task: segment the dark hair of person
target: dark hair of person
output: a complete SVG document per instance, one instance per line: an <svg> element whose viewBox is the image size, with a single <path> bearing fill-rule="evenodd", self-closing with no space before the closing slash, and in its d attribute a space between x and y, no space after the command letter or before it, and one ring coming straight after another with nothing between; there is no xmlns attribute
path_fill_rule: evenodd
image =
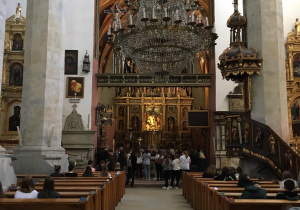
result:
<svg viewBox="0 0 300 210"><path fill-rule="evenodd" d="M73 163L69 163L68 170L69 172L74 170L74 166Z"/></svg>
<svg viewBox="0 0 300 210"><path fill-rule="evenodd" d="M0 182L0 198L5 198L5 196L3 190L1 180Z"/></svg>
<svg viewBox="0 0 300 210"><path fill-rule="evenodd" d="M184 154L187 159L188 157L188 152L186 151L181 152Z"/></svg>
<svg viewBox="0 0 300 210"><path fill-rule="evenodd" d="M165 163L168 165L170 164L170 156L171 155L167 154L166 155Z"/></svg>
<svg viewBox="0 0 300 210"><path fill-rule="evenodd" d="M237 167L236 170L237 173L242 174L243 174L242 168L241 167Z"/></svg>
<svg viewBox="0 0 300 210"><path fill-rule="evenodd" d="M35 191L33 180L34 179L30 176L26 176L28 177L24 177L22 181L20 191L24 193L31 193L34 189Z"/></svg>
<svg viewBox="0 0 300 210"><path fill-rule="evenodd" d="M236 169L233 167L229 167L229 174L236 174Z"/></svg>
<svg viewBox="0 0 300 210"><path fill-rule="evenodd" d="M282 174L282 180L291 179L293 179L293 176L291 172L289 171L284 171Z"/></svg>
<svg viewBox="0 0 300 210"><path fill-rule="evenodd" d="M107 166L105 165L103 165L102 168L102 170L99 175L101 177L108 177L109 175L107 170Z"/></svg>
<svg viewBox="0 0 300 210"><path fill-rule="evenodd" d="M247 174L239 174L238 188L239 187L246 187L254 184L253 183L250 179L249 179Z"/></svg>
<svg viewBox="0 0 300 210"><path fill-rule="evenodd" d="M222 174L229 174L230 171L228 167L224 166L222 169Z"/></svg>
<svg viewBox="0 0 300 210"><path fill-rule="evenodd" d="M212 176L216 174L216 166L214 164L210 164L212 165L208 165L210 166L208 167L206 172L207 172L208 175Z"/></svg>
<svg viewBox="0 0 300 210"><path fill-rule="evenodd" d="M88 162L88 165L92 165L93 163L92 159L91 161L90 159Z"/></svg>
<svg viewBox="0 0 300 210"><path fill-rule="evenodd" d="M45 195L45 198L47 198L51 197L50 194L53 190L54 192L54 180L52 176L48 176L47 178L46 176L43 187L43 191Z"/></svg>
<svg viewBox="0 0 300 210"><path fill-rule="evenodd" d="M289 191L291 191L295 188L295 184L293 180L289 179L285 181L284 182L284 188Z"/></svg>
<svg viewBox="0 0 300 210"><path fill-rule="evenodd" d="M176 153L175 155L174 155L175 160L176 159L180 156Z"/></svg>
<svg viewBox="0 0 300 210"><path fill-rule="evenodd" d="M82 174L85 175L91 175L92 174L92 170L90 166L87 166L85 169L84 173Z"/></svg>
<svg viewBox="0 0 300 210"><path fill-rule="evenodd" d="M58 172L61 170L61 166L59 165L54 165L54 169L57 173Z"/></svg>

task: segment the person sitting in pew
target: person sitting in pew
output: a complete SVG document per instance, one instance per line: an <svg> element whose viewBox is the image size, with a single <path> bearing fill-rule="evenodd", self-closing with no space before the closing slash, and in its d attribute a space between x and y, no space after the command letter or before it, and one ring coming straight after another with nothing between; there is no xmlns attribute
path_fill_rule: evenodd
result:
<svg viewBox="0 0 300 210"><path fill-rule="evenodd" d="M82 177L94 177L93 172L92 174L92 170L90 166L87 166L85 169L84 173L83 173Z"/></svg>
<svg viewBox="0 0 300 210"><path fill-rule="evenodd" d="M107 177L112 178L111 174L109 173L106 165L105 164L102 168L102 170L99 175L99 177Z"/></svg>
<svg viewBox="0 0 300 210"><path fill-rule="evenodd" d="M295 185L295 188L298 188L298 184L296 180L293 179L293 176L291 172L289 171L284 171L282 174L282 181L279 181L280 187L281 189L285 189L284 184L285 181L288 180L293 180Z"/></svg>
<svg viewBox="0 0 300 210"><path fill-rule="evenodd" d="M118 162L116 162L115 165L114 171L121 171L120 163Z"/></svg>
<svg viewBox="0 0 300 210"><path fill-rule="evenodd" d="M262 189L261 190L261 186L260 182L254 182L253 185L250 185L245 188L243 192L239 198L240 199L266 199L266 190Z"/></svg>
<svg viewBox="0 0 300 210"><path fill-rule="evenodd" d="M0 198L5 198L4 191L3 190L1 180L0 182Z"/></svg>
<svg viewBox="0 0 300 210"><path fill-rule="evenodd" d="M60 198L60 194L54 191L54 181L53 177L50 176L46 177L46 178L44 182L43 189L42 191L38 193L37 198Z"/></svg>
<svg viewBox="0 0 300 210"><path fill-rule="evenodd" d="M96 169L92 167L93 161L91 160L88 161L88 166L90 166L92 170L93 173L94 171L95 173Z"/></svg>
<svg viewBox="0 0 300 210"><path fill-rule="evenodd" d="M290 179L286 179L288 180L284 181L284 188L287 190L283 192L279 192L275 197L275 199L283 199L292 201L296 201L299 200L299 196L295 191L294 193L295 185L294 180Z"/></svg>
<svg viewBox="0 0 300 210"><path fill-rule="evenodd" d="M33 180L31 176L26 176L28 177L24 177L21 184L21 188L15 192L14 198L37 198L37 194L39 193L35 190Z"/></svg>
<svg viewBox="0 0 300 210"><path fill-rule="evenodd" d="M222 168L222 173L213 179L216 180L231 181L235 181L236 179L236 178L235 174L231 174L229 168L225 166L225 167Z"/></svg>
<svg viewBox="0 0 300 210"><path fill-rule="evenodd" d="M214 178L218 176L218 174L216 170L216 166L212 164L211 164L203 174L202 177L205 178Z"/></svg>
<svg viewBox="0 0 300 210"><path fill-rule="evenodd" d="M239 174L238 188L239 187L244 187L244 188L248 186L253 185L253 184L252 180L250 180L247 174Z"/></svg>
<svg viewBox="0 0 300 210"><path fill-rule="evenodd" d="M54 165L54 168L55 172L50 174L50 176L55 177L63 177L64 176L61 172L60 174L61 168L61 166L59 165Z"/></svg>
<svg viewBox="0 0 300 210"><path fill-rule="evenodd" d="M76 177L79 175L76 173L74 173L74 167L73 163L70 162L69 165L68 170L70 171L67 173L65 173L65 177Z"/></svg>

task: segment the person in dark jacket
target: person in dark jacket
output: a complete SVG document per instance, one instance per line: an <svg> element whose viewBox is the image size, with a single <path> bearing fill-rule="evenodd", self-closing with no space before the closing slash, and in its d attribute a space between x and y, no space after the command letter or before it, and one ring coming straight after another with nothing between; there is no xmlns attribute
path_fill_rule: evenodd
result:
<svg viewBox="0 0 300 210"><path fill-rule="evenodd" d="M235 181L236 179L235 174L231 174L229 168L225 166L225 167L222 168L222 173L216 177L215 176L214 180L229 181Z"/></svg>
<svg viewBox="0 0 300 210"><path fill-rule="evenodd" d="M244 188L248 186L253 185L253 182L249 179L247 174L239 174L238 188L239 187L244 187Z"/></svg>
<svg viewBox="0 0 300 210"><path fill-rule="evenodd" d="M54 168L55 172L50 174L51 177L63 177L64 176L61 172L60 174L61 168L61 166L59 165L54 165Z"/></svg>
<svg viewBox="0 0 300 210"><path fill-rule="evenodd" d="M131 183L131 187L133 187L134 183L134 175L135 175L137 159L136 152L133 151L130 155L129 155L127 164L128 168L128 173L126 181L125 186L128 186L130 178L132 180Z"/></svg>
<svg viewBox="0 0 300 210"><path fill-rule="evenodd" d="M218 176L218 174L216 170L216 166L212 164L211 164L203 174L202 177L205 178L214 178Z"/></svg>
<svg viewBox="0 0 300 210"><path fill-rule="evenodd" d="M83 173L82 177L94 177L93 172L92 174L92 170L90 166L87 166L85 169L84 173Z"/></svg>
<svg viewBox="0 0 300 210"><path fill-rule="evenodd" d="M289 179L284 182L284 188L287 190L283 192L279 192L275 197L275 199L283 199L292 201L296 201L299 200L299 196L298 193L294 192L295 186L294 180Z"/></svg>
<svg viewBox="0 0 300 210"><path fill-rule="evenodd" d="M43 190L42 191L38 193L37 198L60 198L60 194L54 191L54 181L53 177L50 176L46 177L46 178L44 182Z"/></svg>
<svg viewBox="0 0 300 210"><path fill-rule="evenodd" d="M253 185L247 186L244 190L242 194L239 198L240 199L266 199L266 190L262 189L261 190L261 186L259 182L255 182Z"/></svg>
<svg viewBox="0 0 300 210"><path fill-rule="evenodd" d="M65 173L65 177L77 177L78 175L78 174L73 172L74 168L74 164L70 162L69 165L68 170L70 171L67 173Z"/></svg>
<svg viewBox="0 0 300 210"><path fill-rule="evenodd" d="M121 169L122 171L126 171L127 163L127 158L125 154L124 150L121 150L119 155L118 156L117 162L119 162L121 167Z"/></svg>

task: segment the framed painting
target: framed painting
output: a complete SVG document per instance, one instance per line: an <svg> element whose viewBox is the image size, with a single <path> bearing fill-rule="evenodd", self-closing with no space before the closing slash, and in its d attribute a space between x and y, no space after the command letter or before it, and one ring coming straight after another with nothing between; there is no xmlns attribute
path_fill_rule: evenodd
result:
<svg viewBox="0 0 300 210"><path fill-rule="evenodd" d="M65 50L65 75L77 75L78 71L78 50Z"/></svg>
<svg viewBox="0 0 300 210"><path fill-rule="evenodd" d="M66 84L66 98L84 98L84 77L67 77Z"/></svg>

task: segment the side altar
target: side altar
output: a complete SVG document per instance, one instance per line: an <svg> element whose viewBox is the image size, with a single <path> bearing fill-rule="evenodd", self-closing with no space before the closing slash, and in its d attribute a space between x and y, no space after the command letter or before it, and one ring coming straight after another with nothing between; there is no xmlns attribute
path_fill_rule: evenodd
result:
<svg viewBox="0 0 300 210"><path fill-rule="evenodd" d="M116 120L115 143L115 147L142 147L146 149L174 148L179 149L188 149L192 147L192 137L190 129L188 127L188 119L187 112L192 109L192 105L194 98L192 98L192 87L133 87L116 88L116 97L113 99L116 107Z"/></svg>

